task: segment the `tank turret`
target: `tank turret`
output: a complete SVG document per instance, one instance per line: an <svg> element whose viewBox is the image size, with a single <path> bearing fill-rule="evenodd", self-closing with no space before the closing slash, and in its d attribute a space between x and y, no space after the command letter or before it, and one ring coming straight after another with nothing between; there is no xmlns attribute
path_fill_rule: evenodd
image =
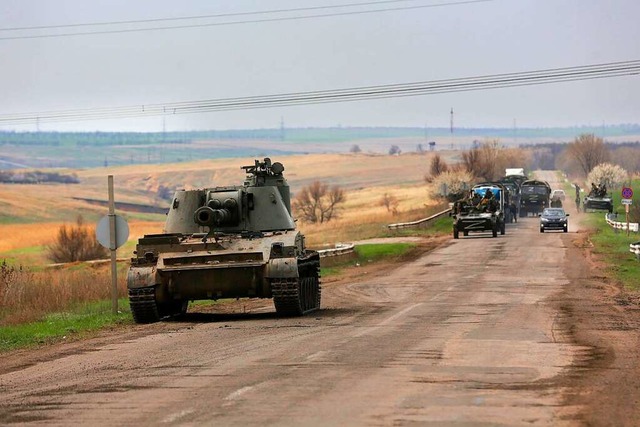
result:
<svg viewBox="0 0 640 427"><path fill-rule="evenodd" d="M296 230L291 210L289 187L283 175L284 165L266 158L262 161L255 160L254 165L241 167L247 173L243 186L221 187L177 191L169 209L163 233L145 236L139 240L128 275L128 287L132 313L137 323L145 323L159 320L163 317L185 313L189 300L250 297L273 298L277 313L283 315L300 315L318 309L320 305L319 259L318 252L305 249L304 236Z"/></svg>

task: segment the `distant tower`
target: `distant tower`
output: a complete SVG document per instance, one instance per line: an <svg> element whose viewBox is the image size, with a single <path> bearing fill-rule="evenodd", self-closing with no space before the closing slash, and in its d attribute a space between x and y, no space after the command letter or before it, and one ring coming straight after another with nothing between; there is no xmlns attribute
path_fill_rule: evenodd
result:
<svg viewBox="0 0 640 427"><path fill-rule="evenodd" d="M454 112L453 108L451 108L450 113L450 127L451 143L451 147L453 150L454 142L453 136L454 128Z"/></svg>
<svg viewBox="0 0 640 427"><path fill-rule="evenodd" d="M283 141L285 140L285 128L284 119L285 118L281 117L280 126L280 140Z"/></svg>
<svg viewBox="0 0 640 427"><path fill-rule="evenodd" d="M163 107L162 124L162 141L163 143L166 142L166 107Z"/></svg>
<svg viewBox="0 0 640 427"><path fill-rule="evenodd" d="M514 145L517 145L517 123L515 117L513 120L513 129Z"/></svg>

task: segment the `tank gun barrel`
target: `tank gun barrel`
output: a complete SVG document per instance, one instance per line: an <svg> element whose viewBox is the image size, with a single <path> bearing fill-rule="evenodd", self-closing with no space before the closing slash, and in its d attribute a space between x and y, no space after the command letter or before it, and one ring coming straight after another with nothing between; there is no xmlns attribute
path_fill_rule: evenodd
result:
<svg viewBox="0 0 640 427"><path fill-rule="evenodd" d="M214 209L208 206L204 206L197 209L194 214L194 220L198 225L205 226L220 226L227 224L231 222L233 218L233 213L231 210L224 208L218 209Z"/></svg>

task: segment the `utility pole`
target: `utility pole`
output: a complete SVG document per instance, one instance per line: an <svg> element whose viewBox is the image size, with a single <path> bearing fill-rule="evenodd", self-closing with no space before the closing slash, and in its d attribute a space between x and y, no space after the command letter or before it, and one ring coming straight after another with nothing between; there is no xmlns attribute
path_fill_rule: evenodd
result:
<svg viewBox="0 0 640 427"><path fill-rule="evenodd" d="M284 119L281 115L280 128L280 140L283 141L285 140L285 128Z"/></svg>
<svg viewBox="0 0 640 427"><path fill-rule="evenodd" d="M453 149L454 145L454 140L453 136L454 128L454 111L452 106L450 113L450 127L451 145L451 149Z"/></svg>

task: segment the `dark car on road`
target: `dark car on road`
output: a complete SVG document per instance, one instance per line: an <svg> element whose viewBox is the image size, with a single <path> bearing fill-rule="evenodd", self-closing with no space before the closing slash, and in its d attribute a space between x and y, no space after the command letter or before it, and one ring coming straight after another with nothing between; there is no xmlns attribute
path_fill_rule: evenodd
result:
<svg viewBox="0 0 640 427"><path fill-rule="evenodd" d="M563 208L545 208L540 216L540 232L542 233L548 230L561 230L564 232L568 232L568 218L569 214L565 212Z"/></svg>

